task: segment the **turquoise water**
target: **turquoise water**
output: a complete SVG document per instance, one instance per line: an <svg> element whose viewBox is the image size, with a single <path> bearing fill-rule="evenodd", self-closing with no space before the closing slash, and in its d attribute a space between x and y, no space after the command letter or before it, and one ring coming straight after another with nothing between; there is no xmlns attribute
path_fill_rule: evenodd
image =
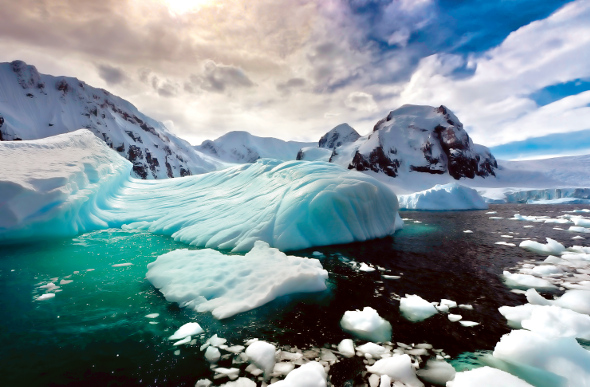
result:
<svg viewBox="0 0 590 387"><path fill-rule="evenodd" d="M193 385L201 377L211 378L212 374L198 347L173 347L167 339L179 326L191 321L199 322L209 337L215 333L229 339L230 344L241 344L248 338L257 337L282 345L295 345L301 348L337 343L348 336L339 328L339 320L346 310L372 306L394 326L394 341L410 343L427 342L458 358L456 367L466 367L473 359L475 367L480 363L467 352L490 351L501 336L510 330L497 310L499 306L524 304L524 296L509 292L500 279L501 271L523 260L545 258L517 248L494 245L502 233L519 232L521 237L541 239L547 235L570 246L572 233L552 229L555 225L536 224L534 229L522 227L532 223L508 220L515 213L558 216L561 210L575 208L568 206L533 206L503 205L493 207L504 220L490 220L485 211L433 213L405 212L401 216L414 219L392 237L369 242L309 249L290 254L311 257L314 250L323 253L322 264L329 272L328 290L319 293L285 296L259 308L222 321L215 320L209 313L197 313L168 302L145 278L147 264L166 252L186 246L163 236L113 229L85 234L77 237L19 245L0 246L0 343L0 386L34 386L63 385L78 386ZM410 323L400 316L397 295L417 294L431 302L446 298L474 305L474 311L460 311L465 318L482 324L470 329L448 321L445 315L437 315L421 323ZM348 264L348 260L371 263L385 268L389 274L402 275L400 280L384 280L378 272L367 273L357 272ZM54 299L35 301L46 290L39 287L50 282L61 287ZM156 319L145 318L150 313L160 313ZM463 234L464 229L474 230L473 234ZM588 245L588 239L576 244ZM127 262L129 266L112 267ZM59 285L62 280L73 282Z"/></svg>

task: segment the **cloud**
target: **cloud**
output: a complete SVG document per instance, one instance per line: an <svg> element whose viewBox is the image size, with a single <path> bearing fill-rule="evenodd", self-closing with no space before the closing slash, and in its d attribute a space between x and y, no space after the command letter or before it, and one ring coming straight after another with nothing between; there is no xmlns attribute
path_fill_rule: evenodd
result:
<svg viewBox="0 0 590 387"><path fill-rule="evenodd" d="M128 78L122 69L108 65L103 64L97 66L99 75L108 85L115 85L120 84Z"/></svg>
<svg viewBox="0 0 590 387"><path fill-rule="evenodd" d="M198 84L201 89L214 92L223 92L229 89L254 87L254 83L249 78L243 70L235 66L227 65L217 64L211 60L204 62L202 74L191 78L191 82Z"/></svg>
<svg viewBox="0 0 590 387"><path fill-rule="evenodd" d="M290 78L292 79L288 79L286 82L278 83L276 86L277 90L284 92L289 92L294 89L300 89L306 86L307 82L305 79L301 78Z"/></svg>
<svg viewBox="0 0 590 387"><path fill-rule="evenodd" d="M423 59L399 98L398 103L411 103L436 105L445 104L458 115L476 140L489 145L495 145L553 133L584 129L578 123L588 118L584 104L590 103L589 96L584 93L539 107L530 96L535 92L548 86L590 77L590 67L586 58L590 58L590 2L578 1L565 6L546 19L533 22L512 33L498 46L480 55L471 55L466 59L459 55L437 54ZM457 76L468 68L475 69L470 76Z"/></svg>
<svg viewBox="0 0 590 387"><path fill-rule="evenodd" d="M366 112L373 112L377 110L377 105L374 100L372 95L362 92L351 92L347 97L344 102L346 106L354 110Z"/></svg>

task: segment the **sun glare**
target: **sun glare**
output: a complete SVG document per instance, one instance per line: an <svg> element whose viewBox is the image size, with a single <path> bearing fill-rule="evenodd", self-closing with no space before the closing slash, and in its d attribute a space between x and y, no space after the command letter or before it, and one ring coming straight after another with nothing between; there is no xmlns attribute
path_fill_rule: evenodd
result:
<svg viewBox="0 0 590 387"><path fill-rule="evenodd" d="M213 0L164 0L167 6L171 13L176 14L183 14L191 12L195 12L205 6L210 5L215 1Z"/></svg>

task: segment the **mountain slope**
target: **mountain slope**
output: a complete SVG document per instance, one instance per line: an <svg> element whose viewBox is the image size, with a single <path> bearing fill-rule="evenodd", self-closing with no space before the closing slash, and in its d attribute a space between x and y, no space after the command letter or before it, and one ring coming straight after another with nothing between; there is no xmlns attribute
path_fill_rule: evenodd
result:
<svg viewBox="0 0 590 387"><path fill-rule="evenodd" d="M36 68L21 61L15 61L11 63L0 63L0 126L0 140L21 140L37 139L73 131L82 128L89 129L113 149L133 163L133 175L144 179L174 177L203 173L216 169L216 161L195 151L190 144L170 133L163 124L146 116L140 112L130 103L102 89L94 88L75 78L67 77L56 77L39 73Z"/></svg>
<svg viewBox="0 0 590 387"><path fill-rule="evenodd" d="M268 137L258 137L244 131L234 131L226 134L214 140L206 140L201 145L194 147L199 151L218 158L226 162L241 163L251 163L262 158L269 158L281 160L294 160L299 150L303 147L315 146L315 143L311 143L292 141L284 141L279 139Z"/></svg>

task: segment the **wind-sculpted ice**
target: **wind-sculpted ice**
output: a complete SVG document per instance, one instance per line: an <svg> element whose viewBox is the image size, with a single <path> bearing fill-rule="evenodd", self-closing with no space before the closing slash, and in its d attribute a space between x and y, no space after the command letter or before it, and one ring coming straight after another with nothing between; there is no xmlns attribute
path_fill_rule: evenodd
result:
<svg viewBox="0 0 590 387"><path fill-rule="evenodd" d="M265 304L281 296L293 293L322 291L326 289L325 281L329 276L318 260L292 256L288 256L264 242L258 241L250 252L244 256L226 255L212 249L196 250L180 249L163 255L148 265L147 279L160 290L168 301L177 303L183 307L189 307L199 312L212 312L215 317L221 319L230 317L238 313L250 310Z"/></svg>
<svg viewBox="0 0 590 387"><path fill-rule="evenodd" d="M68 236L95 229L124 226L128 229L138 229L171 236L176 240L196 246L246 251L252 248L257 239L283 250L302 249L306 247L363 241L387 236L394 232L398 201L391 190L373 178L358 172L346 170L333 164L314 162L264 160L207 174L166 180L147 181L130 178L131 164L114 152L86 129L42 140L0 143L0 163L10 165L0 177L0 241L12 241L16 239Z"/></svg>
<svg viewBox="0 0 590 387"><path fill-rule="evenodd" d="M413 210L445 211L452 210L476 210L487 209L488 205L476 190L461 185L456 183L451 183L443 185L437 185L430 189L407 195L399 195L400 208L404 209Z"/></svg>

